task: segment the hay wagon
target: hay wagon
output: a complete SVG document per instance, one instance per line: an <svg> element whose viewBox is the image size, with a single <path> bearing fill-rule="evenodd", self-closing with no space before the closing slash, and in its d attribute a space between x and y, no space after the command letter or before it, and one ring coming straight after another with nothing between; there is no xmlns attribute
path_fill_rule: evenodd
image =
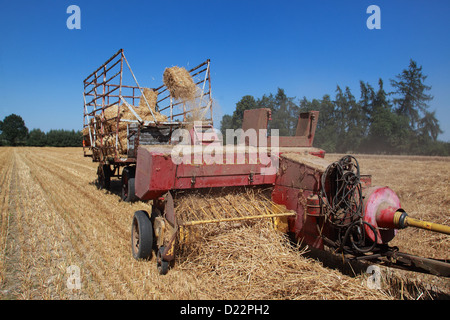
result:
<svg viewBox="0 0 450 320"><path fill-rule="evenodd" d="M97 181L99 187L109 189L112 178L119 178L122 182L122 199L128 201L135 199L134 192L135 167L137 160L137 151L140 146L165 145L170 144L171 135L176 129L184 127L192 122L195 117L201 114L201 121L197 123L196 130L204 130L212 127L212 104L210 74L210 61L208 60L182 74L175 74L171 76L170 71L177 72L177 67L166 69L165 75L169 81L184 81L183 77L197 80L189 86L184 86L179 89L178 96L184 94L183 89L189 90L188 94L196 94L188 99L175 101L174 92L170 92L166 86L162 85L156 88L146 88L140 86L122 49L121 49L84 80L83 149L84 155L92 158L94 162L98 162Z"/></svg>
<svg viewBox="0 0 450 320"><path fill-rule="evenodd" d="M365 260L411 270L449 276L450 268L448 262L400 253L397 248L388 245L399 229L412 226L450 234L450 227L415 220L408 217L394 191L384 186L372 186L370 177L361 173L357 160L349 155L332 164L324 159L325 151L312 147L319 114L315 111L299 113L295 136L280 136L267 132L272 110L263 108L244 111L240 133L232 136L231 144L224 145L218 131L213 128L210 64L208 60L189 70L176 67L166 68L163 77L164 84L156 88L144 88L139 85L123 52L119 51L84 80L84 153L98 163L97 177L99 188L109 188L113 177L121 181L121 192L123 201L152 201L152 212L140 210L134 213L131 232L131 249L135 259L149 259L156 251L158 271L164 275L175 259L175 253L186 238L192 236L194 229L201 233L208 232L201 227L247 223L256 219L268 219L294 240L320 250L329 248L351 260ZM125 79L134 81L134 85L124 85Z"/></svg>

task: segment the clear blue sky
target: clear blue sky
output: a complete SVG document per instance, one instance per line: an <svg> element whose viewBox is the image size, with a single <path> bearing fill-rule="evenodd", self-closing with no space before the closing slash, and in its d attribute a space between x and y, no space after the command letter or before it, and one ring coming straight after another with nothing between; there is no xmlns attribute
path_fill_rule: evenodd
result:
<svg viewBox="0 0 450 320"><path fill-rule="evenodd" d="M195 66L207 58L211 59L213 96L220 106L217 116L232 112L241 97L248 94L259 97L264 94L275 93L278 87L285 89L287 95L294 97L321 98L325 93L334 96L336 85L349 86L355 96L359 98L359 81L363 80L377 87L378 78L384 79L386 89L390 90L389 81L407 67L411 58L422 66L434 99L430 104L430 110L435 110L444 133L438 138L450 142L450 1L361 0L307 1L206 0L124 1L41 0L37 1L0 0L0 120L13 112L22 116L29 129L81 129L83 101L82 80L119 49L123 49L141 85L151 87L160 86L164 68L170 66ZM70 30L66 27L67 7L73 3L81 8L81 30ZM366 27L367 7L373 3L381 8L381 30L370 30Z"/></svg>

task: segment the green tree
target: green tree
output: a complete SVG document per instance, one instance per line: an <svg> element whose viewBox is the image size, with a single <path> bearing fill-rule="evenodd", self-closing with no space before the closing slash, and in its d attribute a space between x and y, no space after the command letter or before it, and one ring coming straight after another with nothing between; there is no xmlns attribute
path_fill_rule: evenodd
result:
<svg viewBox="0 0 450 320"><path fill-rule="evenodd" d="M410 129L414 130L416 129L422 115L426 112L429 107L427 103L433 99L433 97L425 92L431 90L431 86L424 85L424 82L428 77L422 73L422 66L418 66L416 62L411 59L408 69L404 69L401 73L396 76L396 80L391 80L391 84L394 89L393 93L396 97L392 100L396 106L396 112L409 118Z"/></svg>
<svg viewBox="0 0 450 320"><path fill-rule="evenodd" d="M276 110L275 109L275 99L272 93L271 93L268 95L264 94L262 97L257 99L257 108L268 108L272 111Z"/></svg>
<svg viewBox="0 0 450 320"><path fill-rule="evenodd" d="M339 86L337 86L334 104L335 104L335 115L337 122L336 129L336 133L338 141L336 152L344 152L355 151L359 149L365 130L364 121L365 117L362 109L347 86L344 92Z"/></svg>
<svg viewBox="0 0 450 320"><path fill-rule="evenodd" d="M436 140L442 132L434 111L428 111L428 102L432 100L432 96L427 93L432 87L423 84L427 77L423 74L422 69L415 61L411 60L408 69L404 70L391 81L393 92L385 92L383 80L379 79L376 91L370 84L360 81L361 96L358 102L347 86L344 91L337 85L334 101L328 95L324 95L322 99L314 99L310 101L305 97L299 101L298 105L294 103L294 98L288 97L283 89L278 88L277 94L264 95L256 100L251 96L244 96L236 105L236 109L232 116L226 114L222 119L221 128L241 128L244 110L258 108L269 108L272 112L272 119L269 123L269 129L279 129L280 135L294 135L299 113L314 110L320 111L315 137L314 145L329 152L367 152L384 153L450 155L450 143Z"/></svg>
<svg viewBox="0 0 450 320"><path fill-rule="evenodd" d="M73 147L82 146L82 133L79 131L59 129L60 130L51 130L46 134L47 142L47 146L60 147Z"/></svg>
<svg viewBox="0 0 450 320"><path fill-rule="evenodd" d="M226 139L226 129L229 129L233 127L232 120L232 116L227 114L223 115L220 125L221 131L223 137L224 143Z"/></svg>
<svg viewBox="0 0 450 320"><path fill-rule="evenodd" d="M422 71L422 66L418 66L416 62L411 59L408 68L403 70L402 73L396 76L396 80L391 80L391 84L395 91L391 93L396 96L393 100L396 107L397 114L402 115L408 118L408 137L406 143L409 147L407 152L419 154L426 149L426 145L436 141L438 136L442 131L435 115L435 111L432 112L428 111L429 107L428 102L434 98L427 93L432 87L424 84L427 77Z"/></svg>
<svg viewBox="0 0 450 320"><path fill-rule="evenodd" d="M46 145L47 141L45 132L44 132L39 129L32 129L29 133L27 141L27 145L30 146L37 146L41 147Z"/></svg>
<svg viewBox="0 0 450 320"><path fill-rule="evenodd" d="M226 140L226 129L237 129L242 128L242 122L245 109L246 110L258 108L257 102L253 96L249 95L246 95L241 98L241 100L236 103L236 108L232 115L223 115L221 122L221 131L223 135L224 143L228 143Z"/></svg>
<svg viewBox="0 0 450 320"><path fill-rule="evenodd" d="M378 84L378 89L376 92L368 83L360 82L361 96L360 104L362 109L366 115L367 127L367 135L360 149L364 152L373 153L387 153L404 152L410 147L406 142L408 139L408 122L406 117L396 113L393 109L392 103L388 98L388 94L384 89L383 79L379 79Z"/></svg>
<svg viewBox="0 0 450 320"><path fill-rule="evenodd" d="M28 130L23 119L19 116L15 114L10 115L5 117L3 121L0 124L0 131L2 131L2 139L6 140L10 146L24 145L28 134Z"/></svg>
<svg viewBox="0 0 450 320"><path fill-rule="evenodd" d="M246 110L257 108L257 103L254 97L250 95L246 95L241 98L241 100L236 103L236 108L232 115L231 114L231 119L227 119L227 116L223 122L225 126L226 125L231 126L224 129L238 129L242 127L242 122L245 109Z"/></svg>
<svg viewBox="0 0 450 320"><path fill-rule="evenodd" d="M435 111L431 112L425 111L425 113L423 117L419 120L418 124L418 128L419 134L423 137L429 138L433 141L437 141L437 138L439 134L443 133L444 132L440 129L439 122L435 115Z"/></svg>
<svg viewBox="0 0 450 320"><path fill-rule="evenodd" d="M270 106L272 107L272 120L269 124L269 129L279 129L279 136L292 136L295 132L298 120L299 112L299 107L293 102L295 98L286 96L284 89L278 88L277 94L275 96Z"/></svg>
<svg viewBox="0 0 450 320"><path fill-rule="evenodd" d="M257 102L254 97L250 95L247 95L242 97L240 101L236 103L236 108L234 112L233 113L231 121L232 127L232 129L237 129L242 128L242 123L245 109L246 110L254 109L258 107Z"/></svg>

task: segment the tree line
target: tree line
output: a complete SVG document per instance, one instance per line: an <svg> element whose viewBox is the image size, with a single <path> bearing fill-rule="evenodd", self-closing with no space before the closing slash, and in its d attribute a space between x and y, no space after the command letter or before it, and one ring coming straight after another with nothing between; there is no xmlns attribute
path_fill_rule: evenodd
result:
<svg viewBox="0 0 450 320"><path fill-rule="evenodd" d="M14 114L5 117L3 121L0 121L0 145L9 146L33 146L42 147L46 146L55 147L75 147L82 146L82 141L83 139L81 131L58 129L45 132L39 129L33 129L29 131L25 124L25 123L21 116Z"/></svg>
<svg viewBox="0 0 450 320"><path fill-rule="evenodd" d="M422 68L414 60L410 60L409 66L394 78L389 80L393 91L386 92L383 80L380 78L376 87L364 81L360 81L360 94L358 98L354 96L349 87L341 88L338 84L333 97L327 93L320 99L309 100L305 97L296 101L296 97L288 97L283 89L279 88L276 94L264 94L261 98L256 98L250 95L243 96L241 100L236 103L236 108L232 114L223 116L221 122L221 130L225 138L225 130L241 128L244 111L248 109L261 108L270 108L272 112L272 119L269 123L269 133L272 128L279 129L279 136L294 135L299 114L308 111L315 110L320 112L315 136L314 145L332 153L360 153L437 155L446 156L450 155L450 142L439 141L438 136L442 132L435 111L429 111L429 103L433 98L429 93L432 87L425 84L427 76L423 74Z"/></svg>

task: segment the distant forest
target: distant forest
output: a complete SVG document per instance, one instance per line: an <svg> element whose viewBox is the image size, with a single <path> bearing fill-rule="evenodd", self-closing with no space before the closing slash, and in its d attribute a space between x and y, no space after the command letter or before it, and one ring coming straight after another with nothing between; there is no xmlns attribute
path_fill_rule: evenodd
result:
<svg viewBox="0 0 450 320"><path fill-rule="evenodd" d="M55 147L75 147L82 146L82 140L83 140L81 131L58 129L60 130L51 130L47 132L44 132L39 129L32 129L30 132L25 125L25 123L21 116L14 114L8 115L10 116L5 117L3 121L0 121L0 146L33 146L42 147L46 146Z"/></svg>
<svg viewBox="0 0 450 320"><path fill-rule="evenodd" d="M225 130L241 128L244 111L248 109L261 108L270 108L272 112L272 119L269 123L269 129L279 129L279 136L294 135L300 112L315 110L320 112L314 141L313 145L331 153L360 153L429 155L450 156L450 142L439 141L437 137L442 131L434 111L430 111L428 103L434 98L428 94L431 87L425 84L426 77L422 71L422 67L417 65L416 61L410 60L409 66L390 81L393 92L385 92L383 79L379 79L376 89L367 82L360 81L360 94L358 98L354 96L348 86L344 89L337 85L334 97L326 93L321 99L309 100L305 97L296 101L296 97L288 97L283 89L279 88L275 95L271 94L256 98L250 95L244 96L236 105L235 111L230 115L223 115L221 122L221 130L225 138Z"/></svg>

